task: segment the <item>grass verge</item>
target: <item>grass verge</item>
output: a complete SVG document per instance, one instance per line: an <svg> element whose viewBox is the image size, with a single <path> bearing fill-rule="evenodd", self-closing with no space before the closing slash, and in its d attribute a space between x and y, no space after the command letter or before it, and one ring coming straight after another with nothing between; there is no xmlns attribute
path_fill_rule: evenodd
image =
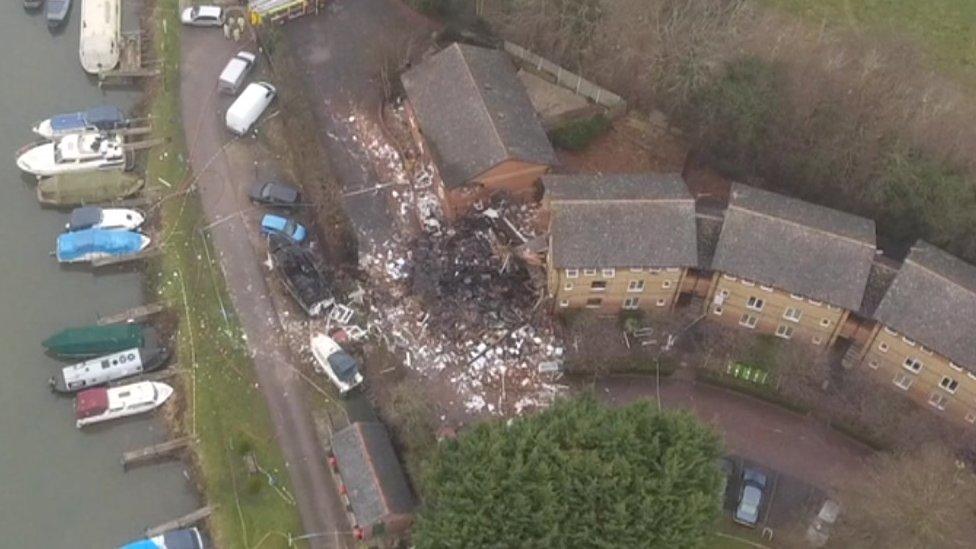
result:
<svg viewBox="0 0 976 549"><path fill-rule="evenodd" d="M263 396L259 390L242 331L234 316L219 267L209 259L215 255L208 239L199 231L205 220L199 198L193 187L183 188L188 174L179 100L180 27L177 0L159 0L155 10L154 46L159 59L163 60L163 75L158 79L148 107L158 136L168 139L167 144L151 151L147 166L148 191L165 197L158 208L161 221L157 241L164 244L164 253L147 267L147 291L152 299L171 302L180 321L177 333L181 386L182 417L176 429L196 436L195 465L200 486L208 503L218 506L210 520L210 530L217 547L286 547L287 533L300 531L299 515L290 494L289 481ZM244 456L252 453L262 472L250 474Z"/></svg>

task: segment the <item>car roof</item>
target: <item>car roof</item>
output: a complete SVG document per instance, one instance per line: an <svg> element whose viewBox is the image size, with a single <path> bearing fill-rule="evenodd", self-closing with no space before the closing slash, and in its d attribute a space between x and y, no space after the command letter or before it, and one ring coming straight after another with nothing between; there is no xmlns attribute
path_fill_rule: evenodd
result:
<svg viewBox="0 0 976 549"><path fill-rule="evenodd" d="M198 16L204 16L219 17L222 13L222 8L217 6L209 5L201 5L196 7Z"/></svg>
<svg viewBox="0 0 976 549"><path fill-rule="evenodd" d="M262 218L261 225L265 227L273 229L280 230L284 229L287 224L289 220L285 217L279 216L272 214L264 214L266 215Z"/></svg>
<svg viewBox="0 0 976 549"><path fill-rule="evenodd" d="M292 202L296 201L298 197L298 193L297 189L287 184L276 182L270 182L270 195L279 200L286 202Z"/></svg>

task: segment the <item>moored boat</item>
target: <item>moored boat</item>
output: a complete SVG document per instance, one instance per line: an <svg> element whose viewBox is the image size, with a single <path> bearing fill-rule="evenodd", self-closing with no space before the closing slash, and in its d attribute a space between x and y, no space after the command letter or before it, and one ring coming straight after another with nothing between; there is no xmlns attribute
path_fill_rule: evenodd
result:
<svg viewBox="0 0 976 549"><path fill-rule="evenodd" d="M135 415L151 411L162 405L173 393L173 388L165 383L145 381L112 388L101 388L87 389L78 393L76 400L76 427L81 428L88 425Z"/></svg>
<svg viewBox="0 0 976 549"><path fill-rule="evenodd" d="M135 348L89 360L81 363L65 367L48 380L52 390L63 393L70 393L94 387L125 378L157 370L164 365L169 356L169 350L153 342L143 348Z"/></svg>
<svg viewBox="0 0 976 549"><path fill-rule="evenodd" d="M205 549L203 538L200 532L197 528L189 528L169 531L160 535L147 538L131 542L118 549Z"/></svg>
<svg viewBox="0 0 976 549"><path fill-rule="evenodd" d="M47 0L46 5L45 12L47 23L50 28L56 28L62 25L66 19L69 11L70 10L71 0Z"/></svg>
<svg viewBox="0 0 976 549"><path fill-rule="evenodd" d="M47 139L53 139L72 133L106 131L111 131L128 126L128 119L118 107L107 105L103 105L76 112L58 114L37 123L32 127L32 131L38 135ZM63 0L66 4L70 0ZM47 5L51 7L51 1Z"/></svg>
<svg viewBox="0 0 976 549"><path fill-rule="evenodd" d="M124 198L139 192L145 182L135 174L119 171L100 171L96 172L62 174L48 178L41 179L37 186L37 197L41 204L52 206L72 206L107 202Z"/></svg>
<svg viewBox="0 0 976 549"><path fill-rule="evenodd" d="M81 0L81 30L79 40L79 56L83 69L90 74L95 74L115 68L118 64L120 58L121 30L121 17L120 10L121 0Z"/></svg>
<svg viewBox="0 0 976 549"><path fill-rule="evenodd" d="M123 229L87 229L79 231L63 233L57 238L56 257L60 263L71 263L90 262L94 260L111 257L122 257L136 254L145 249L150 243L149 237L140 233Z"/></svg>
<svg viewBox="0 0 976 549"><path fill-rule="evenodd" d="M51 176L65 173L82 172L101 170L122 170L127 162L121 136L90 132L65 135L54 141L39 142L30 144L18 151L17 166L24 172L39 176Z"/></svg>
<svg viewBox="0 0 976 549"><path fill-rule="evenodd" d="M83 358L99 356L123 351L128 349L143 347L147 341L152 341L156 336L154 329L136 324L120 324L116 325L92 325L65 329L49 337L42 342L42 346L50 352L66 358Z"/></svg>
<svg viewBox="0 0 976 549"><path fill-rule="evenodd" d="M23 6L27 10L35 10L40 8L43 4L43 0L24 0Z"/></svg>
<svg viewBox="0 0 976 549"><path fill-rule="evenodd" d="M73 232L88 229L119 229L134 230L139 228L143 223L145 219L143 214L137 210L118 208L103 208L92 206L86 206L73 210L66 228L69 232Z"/></svg>

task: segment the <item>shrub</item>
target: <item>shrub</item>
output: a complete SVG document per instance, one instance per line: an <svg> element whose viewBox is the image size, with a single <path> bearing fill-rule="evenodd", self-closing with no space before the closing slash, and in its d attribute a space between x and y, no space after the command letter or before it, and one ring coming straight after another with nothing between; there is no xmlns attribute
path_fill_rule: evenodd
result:
<svg viewBox="0 0 976 549"><path fill-rule="evenodd" d="M595 139L610 129L611 121L601 113L590 118L573 121L561 127L550 132L550 139L555 146L566 150L575 151L583 150Z"/></svg>

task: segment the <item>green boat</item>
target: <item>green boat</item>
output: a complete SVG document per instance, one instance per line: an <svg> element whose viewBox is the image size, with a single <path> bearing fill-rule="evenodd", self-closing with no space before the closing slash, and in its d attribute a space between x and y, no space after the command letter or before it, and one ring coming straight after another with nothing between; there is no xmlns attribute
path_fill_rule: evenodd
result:
<svg viewBox="0 0 976 549"><path fill-rule="evenodd" d="M63 174L39 180L37 187L37 197L41 204L57 206L75 206L113 201L133 195L142 188L144 181L136 174L119 171L97 171Z"/></svg>
<svg viewBox="0 0 976 549"><path fill-rule="evenodd" d="M149 329L135 324L105 325L96 325L65 329L43 341L42 345L50 352L65 357L79 358L95 356L118 352L143 346Z"/></svg>

